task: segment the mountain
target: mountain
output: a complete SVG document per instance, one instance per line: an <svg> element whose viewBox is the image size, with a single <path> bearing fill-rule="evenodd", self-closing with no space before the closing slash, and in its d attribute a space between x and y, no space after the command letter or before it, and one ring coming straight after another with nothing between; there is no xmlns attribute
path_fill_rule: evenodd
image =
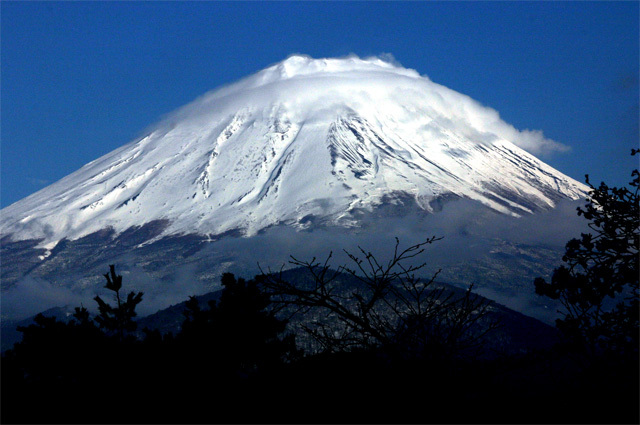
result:
<svg viewBox="0 0 640 425"><path fill-rule="evenodd" d="M560 199L581 197L587 188L550 167L509 141L503 127L494 125L499 118L462 95L436 84L414 72L382 61L353 58L316 60L295 55L284 61L228 87L213 91L178 111L144 136L88 164L73 174L2 210L0 231L15 240L44 238L40 246L51 247L64 238L75 239L112 226L116 233L156 220L167 220L163 235L195 232L215 236L234 230L248 237L267 227L280 223L303 228L318 220L346 226L356 226L356 212L408 197L423 210L431 212L439 198L466 198L476 200L492 209L508 215L520 215L550 208Z"/></svg>
<svg viewBox="0 0 640 425"><path fill-rule="evenodd" d="M499 327L488 334L484 341L484 356L523 354L535 350L548 349L558 341L558 332L556 328L510 309L502 305L479 297L490 304L486 320L474 325L480 330L492 321L500 323ZM157 330L162 334L178 334L185 319L186 301L174 305L138 320L138 335L142 338L145 334L144 329ZM320 346L303 330L312 322L323 318L311 313L292 315L292 309L285 309L278 314L288 321L288 332L295 333L298 346L308 353L318 350ZM338 273L333 281L334 292L348 297L356 287L362 287L362 282L350 275L343 273ZM313 280L307 268L294 268L281 273L280 278L300 286L308 286ZM219 302L222 289L196 297L202 309L208 309L210 301ZM454 286L443 283L436 283L437 287L441 288L457 297L464 297L464 291Z"/></svg>
<svg viewBox="0 0 640 425"><path fill-rule="evenodd" d="M106 265L118 261L166 282L175 281L179 267L190 266L187 279L206 281L235 263L234 253L213 247L217 241L231 238L249 240L277 228L311 231L327 228L351 231L366 228L370 218L401 217L402 223L417 222L457 201L472 203L482 214L506 220L553 210L559 203L583 198L588 188L544 163L531 154L564 148L536 131L519 131L500 119L498 113L409 69L375 58L314 59L296 55L233 84L214 90L168 116L139 138L90 163L70 175L1 211L0 226L3 259L2 288L6 292L22 279L31 278L78 290L97 286ZM149 290L158 292L176 290L174 286L148 283ZM256 243L250 242L235 251L257 249ZM376 232L385 226L373 225Z"/></svg>

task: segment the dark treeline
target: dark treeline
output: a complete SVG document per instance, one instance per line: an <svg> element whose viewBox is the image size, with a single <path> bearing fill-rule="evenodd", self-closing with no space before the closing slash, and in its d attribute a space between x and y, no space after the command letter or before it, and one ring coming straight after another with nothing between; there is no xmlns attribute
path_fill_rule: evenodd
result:
<svg viewBox="0 0 640 425"><path fill-rule="evenodd" d="M157 330L137 329L135 306L143 302L143 293L122 293L123 280L112 265L105 277L112 299L95 298L99 312L93 318L85 307L77 307L72 319L66 322L38 315L34 324L19 328L23 339L2 356L2 423L535 423L639 423L638 320L638 172L634 171L630 190L593 185L587 205L577 212L589 220L592 233L568 242L563 266L557 269L548 283L543 277L534 281L538 294L562 301L564 315L557 323L561 338L549 348L507 353L492 352L496 332L505 324L497 322L492 303L469 290L456 292L436 283L437 272L430 280L416 277L424 265L415 262L427 244L436 243L437 237L402 250L397 240L389 261L382 262L366 250L348 254L350 264L331 269L329 262L303 261L292 257L291 263L307 271L304 279L292 281L285 273L268 271L248 281L228 273L221 277L222 295L203 307L194 296L186 303L179 332L162 334Z"/></svg>

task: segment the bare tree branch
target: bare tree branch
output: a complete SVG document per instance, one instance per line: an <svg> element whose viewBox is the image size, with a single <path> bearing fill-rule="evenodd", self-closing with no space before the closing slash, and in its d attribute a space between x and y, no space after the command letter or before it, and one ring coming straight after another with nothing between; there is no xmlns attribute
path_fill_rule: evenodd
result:
<svg viewBox="0 0 640 425"><path fill-rule="evenodd" d="M497 324L491 322L481 327L476 325L489 313L490 302L471 293L472 286L461 296L435 282L440 270L427 280L416 277L416 273L423 269L427 263L414 264L414 259L424 252L425 246L443 238L433 237L402 250L397 237L391 260L385 263L380 262L372 253L359 246L361 258L345 250L353 268L343 264L335 269L330 268L331 252L322 264L314 258L307 262L291 256L290 265L307 269L311 282L297 286L283 279L281 270L279 274L269 273L264 282L265 289L271 294L273 302L301 314L314 316L312 320L303 320L301 327L323 350L336 351L346 351L356 348L377 348L424 353L437 347L440 352L450 355L477 346L482 337L495 328ZM351 276L356 285L346 288L343 277Z"/></svg>

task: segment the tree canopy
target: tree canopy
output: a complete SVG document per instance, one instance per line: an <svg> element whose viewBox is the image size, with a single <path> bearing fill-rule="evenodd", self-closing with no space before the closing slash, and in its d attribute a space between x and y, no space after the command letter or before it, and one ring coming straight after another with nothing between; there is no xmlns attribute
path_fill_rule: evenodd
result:
<svg viewBox="0 0 640 425"><path fill-rule="evenodd" d="M557 320L557 326L575 343L594 353L604 350L611 353L627 354L637 358L639 325L639 257L640 223L639 192L640 180L639 171L634 169L629 188L610 187L603 182L597 187L592 185L587 174L586 181L591 189L585 208L577 207L578 214L589 221L590 232L568 242L563 260L567 264L555 269L550 283L540 277L534 281L537 294L560 300L564 308L563 317ZM632 155L636 155L640 150L632 150Z"/></svg>

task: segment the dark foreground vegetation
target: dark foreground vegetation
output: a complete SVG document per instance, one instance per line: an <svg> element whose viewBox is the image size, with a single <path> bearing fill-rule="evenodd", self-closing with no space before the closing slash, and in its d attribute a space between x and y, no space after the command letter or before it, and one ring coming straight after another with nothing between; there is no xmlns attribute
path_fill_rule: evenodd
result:
<svg viewBox="0 0 640 425"><path fill-rule="evenodd" d="M430 279L416 278L423 265L414 263L426 244L437 242L436 237L402 250L397 241L388 261L384 263L365 250L350 255L351 264L332 269L328 262L302 261L292 257L292 263L306 271L306 279L292 279L285 273L268 271L248 281L228 273L222 276L223 294L203 307L194 296L185 305L181 328L176 334L144 329L140 338L134 311L143 298L143 293L122 294L123 282L112 265L105 278L112 300L95 297L99 312L93 319L87 309L79 306L70 322L37 315L34 324L19 328L24 338L2 357L2 423L527 423L639 423L638 316L638 248L639 244L638 171L633 172L632 190L593 186L587 206L577 212L589 220L593 233L568 242L564 259L566 265L557 269L549 282L541 278L534 281L538 294L560 300L565 310L557 325L561 336L546 348L499 352L496 336L505 325L496 319L494 304L470 291L452 291Z"/></svg>

